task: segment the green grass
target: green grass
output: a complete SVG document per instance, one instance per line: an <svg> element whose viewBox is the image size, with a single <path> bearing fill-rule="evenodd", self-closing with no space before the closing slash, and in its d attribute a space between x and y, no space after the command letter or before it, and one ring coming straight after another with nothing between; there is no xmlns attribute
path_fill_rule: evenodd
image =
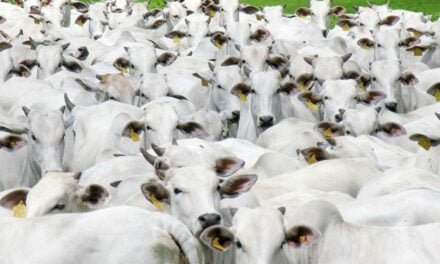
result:
<svg viewBox="0 0 440 264"><path fill-rule="evenodd" d="M394 9L404 9L414 11L420 11L433 16L433 19L437 19L440 15L440 0L391 0L391 7ZM288 13L293 13L297 8L302 7L307 7L309 4L309 0L243 0L242 2L257 6L280 5L287 3L287 7L285 11ZM334 0L333 3L334 6L338 5L343 6L347 9L349 13L355 12L352 5L363 6L367 5L365 0ZM151 8L161 7L165 4L165 0L151 0L150 7ZM386 0L369 0L373 4L383 4L387 2Z"/></svg>
<svg viewBox="0 0 440 264"><path fill-rule="evenodd" d="M402 9L421 12L432 15L435 20L440 16L440 0L391 0L391 7L394 9ZM255 6L282 5L287 3L287 7L285 11L288 13L293 13L297 8L302 7L307 7L309 4L309 0L243 0L242 2L248 3ZM366 6L366 0L334 0L332 6L344 6L348 11L350 13L354 12L352 5L362 6ZM373 4L383 4L387 2L386 0L369 0Z"/></svg>

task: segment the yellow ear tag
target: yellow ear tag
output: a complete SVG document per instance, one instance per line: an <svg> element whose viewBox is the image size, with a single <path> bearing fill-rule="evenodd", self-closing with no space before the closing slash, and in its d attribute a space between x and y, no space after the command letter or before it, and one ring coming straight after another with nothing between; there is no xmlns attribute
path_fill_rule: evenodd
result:
<svg viewBox="0 0 440 264"><path fill-rule="evenodd" d="M307 90L307 88L303 82L300 82L299 85L300 90L304 92L308 91Z"/></svg>
<svg viewBox="0 0 440 264"><path fill-rule="evenodd" d="M314 111L318 110L318 106L311 101L309 99L306 103L306 105L312 110L316 110Z"/></svg>
<svg viewBox="0 0 440 264"><path fill-rule="evenodd" d="M221 251L224 251L225 249L219 242L219 237L218 237L214 238L214 239L211 244L213 247Z"/></svg>
<svg viewBox="0 0 440 264"><path fill-rule="evenodd" d="M419 139L418 144L423 148L426 150L429 150L431 147L432 146L431 141L429 138L423 137Z"/></svg>
<svg viewBox="0 0 440 264"><path fill-rule="evenodd" d="M332 138L334 135L331 129L329 128L327 129L323 132L323 135L327 138Z"/></svg>
<svg viewBox="0 0 440 264"><path fill-rule="evenodd" d="M263 18L264 17L260 15L256 15L256 17L257 21L261 21Z"/></svg>
<svg viewBox="0 0 440 264"><path fill-rule="evenodd" d="M77 20L76 23L78 25L81 27L83 27L84 24L82 20ZM39 24L39 23L38 22L38 24Z"/></svg>
<svg viewBox="0 0 440 264"><path fill-rule="evenodd" d="M119 70L125 74L128 74L128 69L125 67L119 66Z"/></svg>
<svg viewBox="0 0 440 264"><path fill-rule="evenodd" d="M222 47L222 46L219 42L215 42L215 47L219 49L223 48Z"/></svg>
<svg viewBox="0 0 440 264"><path fill-rule="evenodd" d="M303 235L299 237L300 243L304 243L306 241L306 237L307 236Z"/></svg>
<svg viewBox="0 0 440 264"><path fill-rule="evenodd" d="M22 218L24 218L26 216L27 210L26 206L25 206L23 201L20 201L19 204L13 207L12 210L13 217Z"/></svg>
<svg viewBox="0 0 440 264"><path fill-rule="evenodd" d="M317 162L316 155L314 154L308 159L307 163L308 161L308 164L313 164Z"/></svg>
<svg viewBox="0 0 440 264"><path fill-rule="evenodd" d="M363 43L361 47L366 50L369 50L370 48L365 42L364 45Z"/></svg>
<svg viewBox="0 0 440 264"><path fill-rule="evenodd" d="M17 144L17 142L15 141L11 141L9 145L10 145L10 147L14 148Z"/></svg>
<svg viewBox="0 0 440 264"><path fill-rule="evenodd" d="M413 52L413 55L416 56L422 56L423 54L423 52L421 48L417 47L416 47Z"/></svg>
<svg viewBox="0 0 440 264"><path fill-rule="evenodd" d="M241 92L238 93L238 94L240 101L245 102L247 101L247 96Z"/></svg>
<svg viewBox="0 0 440 264"><path fill-rule="evenodd" d="M149 199L150 197L150 200L153 204L155 206L159 209L162 210L164 210L164 206L162 202L161 202L156 198L154 194L150 194Z"/></svg>
<svg viewBox="0 0 440 264"><path fill-rule="evenodd" d="M180 37L176 36L174 38L173 36L173 40L172 38L174 44L178 45L182 42L181 41Z"/></svg>
<svg viewBox="0 0 440 264"><path fill-rule="evenodd" d="M135 142L136 142L140 141L140 137L139 136L134 130L135 129L130 129L130 130L129 134L131 139Z"/></svg>
<svg viewBox="0 0 440 264"><path fill-rule="evenodd" d="M216 11L212 10L210 10L208 14L210 18L211 17L214 17L216 13Z"/></svg>
<svg viewBox="0 0 440 264"><path fill-rule="evenodd" d="M343 31L349 31L350 30L350 26L348 24L344 24L342 27Z"/></svg>
<svg viewBox="0 0 440 264"><path fill-rule="evenodd" d="M362 81L361 83L360 81L359 86L361 92L365 92L366 90L365 85Z"/></svg>
<svg viewBox="0 0 440 264"><path fill-rule="evenodd" d="M207 80L202 79L201 81L201 85L204 87L208 87L208 83L209 84Z"/></svg>
<svg viewBox="0 0 440 264"><path fill-rule="evenodd" d="M416 31L414 32L413 33L414 37L419 38L421 37L422 33L417 31Z"/></svg>
<svg viewBox="0 0 440 264"><path fill-rule="evenodd" d="M436 101L439 102L440 100L440 89L438 89L435 94Z"/></svg>

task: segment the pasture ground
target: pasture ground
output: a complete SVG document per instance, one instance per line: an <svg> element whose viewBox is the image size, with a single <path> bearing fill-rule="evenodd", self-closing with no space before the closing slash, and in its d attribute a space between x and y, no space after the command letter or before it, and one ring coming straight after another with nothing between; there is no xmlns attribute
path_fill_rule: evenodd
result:
<svg viewBox="0 0 440 264"><path fill-rule="evenodd" d="M402 9L414 11L424 12L425 14L429 14L433 16L433 19L438 19L440 16L440 0L391 0L391 7L394 9ZM286 13L293 13L296 9L300 7L304 7L308 6L309 0L243 0L242 2L248 3L255 6L261 6L280 5L287 4ZM337 5L344 6L348 11L350 13L354 12L353 5L362 6L366 5L366 0L334 0L332 5ZM160 7L164 5L164 0L151 0L150 7ZM369 0L373 4L383 4L387 2L386 0Z"/></svg>

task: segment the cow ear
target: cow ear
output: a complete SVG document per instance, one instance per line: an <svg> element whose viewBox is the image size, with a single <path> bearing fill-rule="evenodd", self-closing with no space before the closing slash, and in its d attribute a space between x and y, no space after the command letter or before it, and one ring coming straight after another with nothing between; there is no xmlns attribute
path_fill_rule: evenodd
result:
<svg viewBox="0 0 440 264"><path fill-rule="evenodd" d="M296 226L294 226L289 229L286 233L285 235L285 239L289 247L293 248L294 249L298 249L304 247L306 247L315 241L321 236L320 232L316 229L310 226L300 225Z"/></svg>
<svg viewBox="0 0 440 264"><path fill-rule="evenodd" d="M344 7L340 6L336 6L330 9L330 14L332 14L338 16L345 14L346 10Z"/></svg>
<svg viewBox="0 0 440 264"><path fill-rule="evenodd" d="M30 112L32 111L27 107L26 106L22 106L22 109L26 117L28 117Z"/></svg>
<svg viewBox="0 0 440 264"><path fill-rule="evenodd" d="M306 62L310 65L313 66L313 62L315 58L316 57L305 57L303 58L305 62Z"/></svg>
<svg viewBox="0 0 440 264"><path fill-rule="evenodd" d="M22 137L18 135L8 135L8 136L1 138L0 139L0 149L5 149L10 152L16 151L27 145L27 141Z"/></svg>
<svg viewBox="0 0 440 264"><path fill-rule="evenodd" d="M74 2L70 4L79 12L82 13L86 13L88 12L88 8L89 8L88 4L80 2Z"/></svg>
<svg viewBox="0 0 440 264"><path fill-rule="evenodd" d="M258 178L258 176L254 174L251 174L247 175L239 175L233 176L229 178L222 183L221 183L219 192L220 192L222 198L231 198L239 196L239 195L248 191L253 187L256 182Z"/></svg>
<svg viewBox="0 0 440 264"><path fill-rule="evenodd" d="M12 45L6 42L0 42L0 52L4 50L8 49L12 47Z"/></svg>
<svg viewBox="0 0 440 264"><path fill-rule="evenodd" d="M67 93L64 93L64 98L65 104L67 108L70 111L68 112L72 112L73 108L74 110L75 105L68 97Z"/></svg>
<svg viewBox="0 0 440 264"><path fill-rule="evenodd" d="M145 183L141 185L141 189L142 193L146 199L154 205L154 206L163 211L165 209L165 205L169 205L170 203L169 194L168 190L161 184L153 181L151 182Z"/></svg>
<svg viewBox="0 0 440 264"><path fill-rule="evenodd" d="M389 136L392 137L398 137L406 134L406 129L402 126L399 124L392 122L387 122L389 123L381 124L377 130L385 133Z"/></svg>
<svg viewBox="0 0 440 264"><path fill-rule="evenodd" d="M325 150L318 147L310 147L299 151L300 152L309 165L310 164L313 164L323 160L327 160L331 158L329 153Z"/></svg>
<svg viewBox="0 0 440 264"><path fill-rule="evenodd" d="M318 95L313 92L304 92L298 95L298 99L307 105L310 109L315 111L319 109L318 108L317 104L321 104L323 101L323 100L322 96Z"/></svg>
<svg viewBox="0 0 440 264"><path fill-rule="evenodd" d="M181 123L177 125L177 129L184 134L190 135L192 137L197 137L202 138L207 136L207 132L206 131L201 124L198 123L193 121L191 121L187 122Z"/></svg>
<svg viewBox="0 0 440 264"><path fill-rule="evenodd" d="M216 160L215 170L217 174L217 176L224 177L229 176L233 174L240 169L246 164L243 160L233 157L224 157L226 158L221 158Z"/></svg>
<svg viewBox="0 0 440 264"><path fill-rule="evenodd" d="M301 91L297 86L295 83L291 82L287 82L278 89L278 92L287 95L293 95L299 93Z"/></svg>
<svg viewBox="0 0 440 264"><path fill-rule="evenodd" d="M376 90L370 90L370 91L362 93L358 98L358 101L361 102L368 104L375 104L382 100L386 98L386 94L380 91Z"/></svg>
<svg viewBox="0 0 440 264"><path fill-rule="evenodd" d="M418 83L419 81L416 76L412 73L407 71L408 72L404 72L401 77L400 80L404 85L414 85Z"/></svg>
<svg viewBox="0 0 440 264"><path fill-rule="evenodd" d="M240 101L246 102L248 97L248 95L252 93L252 90L250 86L246 84L242 83L240 83L236 85L231 89L231 93L236 96L240 99Z"/></svg>
<svg viewBox="0 0 440 264"><path fill-rule="evenodd" d="M438 140L432 139L429 137L425 135L421 134L414 134L409 137L410 140L415 141L419 144L418 145L425 149L427 152L431 147L435 147L439 145L440 145L440 139Z"/></svg>
<svg viewBox="0 0 440 264"><path fill-rule="evenodd" d="M357 45L364 49L366 49L366 50L374 48L375 43L374 41L369 39L370 38L362 38L357 41Z"/></svg>
<svg viewBox="0 0 440 264"><path fill-rule="evenodd" d="M400 18L398 16L390 15L391 16L387 16L386 18L379 22L379 25L385 25L392 26L396 24L399 20Z"/></svg>
<svg viewBox="0 0 440 264"><path fill-rule="evenodd" d="M200 236L201 241L206 245L212 249L217 251L224 252L228 250L232 247L234 239L234 236L232 232L227 228L223 226L216 225L208 228L203 231Z"/></svg>
<svg viewBox="0 0 440 264"><path fill-rule="evenodd" d="M7 209L11 210L22 201L25 204L27 196L29 190L27 189L15 189L1 198L0 201L0 206Z"/></svg>
<svg viewBox="0 0 440 264"><path fill-rule="evenodd" d="M308 91L312 89L315 83L313 80L314 80L314 75L312 74L303 74L296 78L296 82L298 85L301 91L306 92L304 91Z"/></svg>
<svg viewBox="0 0 440 264"><path fill-rule="evenodd" d="M295 12L295 14L299 17L305 17L311 15L311 9L302 7L303 8L298 8Z"/></svg>
<svg viewBox="0 0 440 264"><path fill-rule="evenodd" d="M135 142L139 142L140 140L140 135L145 128L145 123L143 122L135 121L131 121L125 126L122 132L122 136L126 137L131 138L131 140Z"/></svg>
<svg viewBox="0 0 440 264"><path fill-rule="evenodd" d="M88 186L87 186L84 192L81 196L81 203L91 209L97 209L101 207L105 202L109 195L109 193L101 186L96 184L92 184Z"/></svg>
<svg viewBox="0 0 440 264"><path fill-rule="evenodd" d="M318 131L319 132L326 138L331 138L335 136L340 136L344 135L345 128L344 126L337 123L331 122L320 122L315 125L314 130Z"/></svg>
<svg viewBox="0 0 440 264"><path fill-rule="evenodd" d="M427 90L427 93L435 97L436 101L440 101L440 83L437 83L433 85Z"/></svg>
<svg viewBox="0 0 440 264"><path fill-rule="evenodd" d="M353 53L350 53L343 55L341 58L344 63L346 62L351 58L352 54Z"/></svg>
<svg viewBox="0 0 440 264"><path fill-rule="evenodd" d="M284 207L279 207L278 209L280 213L284 216L286 212L286 208Z"/></svg>

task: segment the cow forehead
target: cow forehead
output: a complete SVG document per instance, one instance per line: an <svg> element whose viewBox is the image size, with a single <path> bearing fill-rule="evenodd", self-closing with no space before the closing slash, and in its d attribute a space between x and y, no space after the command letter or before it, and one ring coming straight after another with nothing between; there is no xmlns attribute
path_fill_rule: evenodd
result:
<svg viewBox="0 0 440 264"><path fill-rule="evenodd" d="M29 123L30 127L33 132L41 132L45 134L49 131L61 133L64 133L64 126L61 115L61 112L57 111L42 112L38 111L32 111L29 117Z"/></svg>
<svg viewBox="0 0 440 264"><path fill-rule="evenodd" d="M167 103L155 103L150 105L149 105L145 108L145 112L146 116L145 116L147 124L151 125L149 124L163 123L164 120L167 120L167 122L177 122L178 119L177 114L173 106Z"/></svg>
<svg viewBox="0 0 440 264"><path fill-rule="evenodd" d="M215 186L218 184L218 178L216 174L212 171L206 168L202 167L197 167L189 167L172 169L170 175L169 182L175 186L179 186L191 189L194 188L198 188L201 186L206 189L207 188Z"/></svg>
<svg viewBox="0 0 440 264"><path fill-rule="evenodd" d="M253 209L247 208L240 208L236 214L233 219L233 225L236 235L242 242L246 240L250 242L253 241L260 243L263 239L266 244L269 237L273 241L277 240L272 238L284 239L284 223L283 218L281 214L277 209L273 208L257 208ZM259 238L262 240L257 240L254 238Z"/></svg>
<svg viewBox="0 0 440 264"><path fill-rule="evenodd" d="M69 194L73 192L77 185L76 181L73 177L73 173L65 173L51 172L44 175L40 181L29 191L27 198L28 203L31 203L35 201L47 201L54 200L63 196Z"/></svg>
<svg viewBox="0 0 440 264"><path fill-rule="evenodd" d="M324 82L322 95L331 96L346 97L355 95L357 92L356 82L352 80L339 80L335 81L333 80L329 80Z"/></svg>
<svg viewBox="0 0 440 264"><path fill-rule="evenodd" d="M253 72L251 76L252 86L252 88L260 92L267 91L277 90L279 87L280 82L279 78L280 76L278 72L276 71L270 71L266 72Z"/></svg>

